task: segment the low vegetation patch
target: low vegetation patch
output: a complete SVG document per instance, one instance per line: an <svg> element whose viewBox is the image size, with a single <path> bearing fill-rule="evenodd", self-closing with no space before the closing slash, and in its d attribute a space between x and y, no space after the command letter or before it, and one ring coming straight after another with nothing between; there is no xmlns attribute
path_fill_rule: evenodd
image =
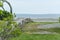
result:
<svg viewBox="0 0 60 40"><path fill-rule="evenodd" d="M28 31L37 31L38 30L39 31L43 29L37 29L37 26L40 25L50 24L59 23L57 22L32 22L27 24L26 24L24 28L23 27L24 32L25 30Z"/></svg>
<svg viewBox="0 0 60 40"><path fill-rule="evenodd" d="M23 34L18 37L9 39L10 40L60 40L60 34L55 34L57 35L53 34Z"/></svg>
<svg viewBox="0 0 60 40"><path fill-rule="evenodd" d="M50 29L45 29L46 31L55 32L60 33L60 28L48 28Z"/></svg>

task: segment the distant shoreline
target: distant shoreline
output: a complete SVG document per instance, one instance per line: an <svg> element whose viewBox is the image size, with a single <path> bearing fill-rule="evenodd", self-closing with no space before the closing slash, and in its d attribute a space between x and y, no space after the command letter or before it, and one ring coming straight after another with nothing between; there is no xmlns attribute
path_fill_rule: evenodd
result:
<svg viewBox="0 0 60 40"><path fill-rule="evenodd" d="M29 18L33 21L36 22L59 22L59 19L51 18ZM20 20L20 22L25 19L27 18L18 18L15 20L19 22Z"/></svg>

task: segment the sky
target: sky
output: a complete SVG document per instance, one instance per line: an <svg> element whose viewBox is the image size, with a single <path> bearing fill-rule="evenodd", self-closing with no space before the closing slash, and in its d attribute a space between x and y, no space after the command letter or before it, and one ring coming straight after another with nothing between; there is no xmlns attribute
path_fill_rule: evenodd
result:
<svg viewBox="0 0 60 40"><path fill-rule="evenodd" d="M60 0L6 0L9 1L11 4L13 9L13 13L20 14L59 14L60 12ZM4 4L5 9L9 11L8 5L5 3Z"/></svg>

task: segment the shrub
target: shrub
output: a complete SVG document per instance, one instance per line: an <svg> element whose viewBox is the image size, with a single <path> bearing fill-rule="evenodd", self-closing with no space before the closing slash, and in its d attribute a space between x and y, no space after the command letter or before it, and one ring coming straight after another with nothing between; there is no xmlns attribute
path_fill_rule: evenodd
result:
<svg viewBox="0 0 60 40"><path fill-rule="evenodd" d="M22 29L19 28L17 23L13 21L14 17L12 13L5 11L0 10L0 36L2 40L6 40L11 37L15 37L18 36L23 32L19 31Z"/></svg>
<svg viewBox="0 0 60 40"><path fill-rule="evenodd" d="M5 11L0 10L0 20L8 21L9 20L13 20L13 16L12 13Z"/></svg>

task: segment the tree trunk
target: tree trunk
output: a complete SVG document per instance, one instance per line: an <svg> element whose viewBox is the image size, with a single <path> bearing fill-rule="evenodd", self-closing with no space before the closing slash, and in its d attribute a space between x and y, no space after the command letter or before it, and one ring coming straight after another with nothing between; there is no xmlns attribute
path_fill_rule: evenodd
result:
<svg viewBox="0 0 60 40"><path fill-rule="evenodd" d="M4 11L6 10L2 7L2 8Z"/></svg>

